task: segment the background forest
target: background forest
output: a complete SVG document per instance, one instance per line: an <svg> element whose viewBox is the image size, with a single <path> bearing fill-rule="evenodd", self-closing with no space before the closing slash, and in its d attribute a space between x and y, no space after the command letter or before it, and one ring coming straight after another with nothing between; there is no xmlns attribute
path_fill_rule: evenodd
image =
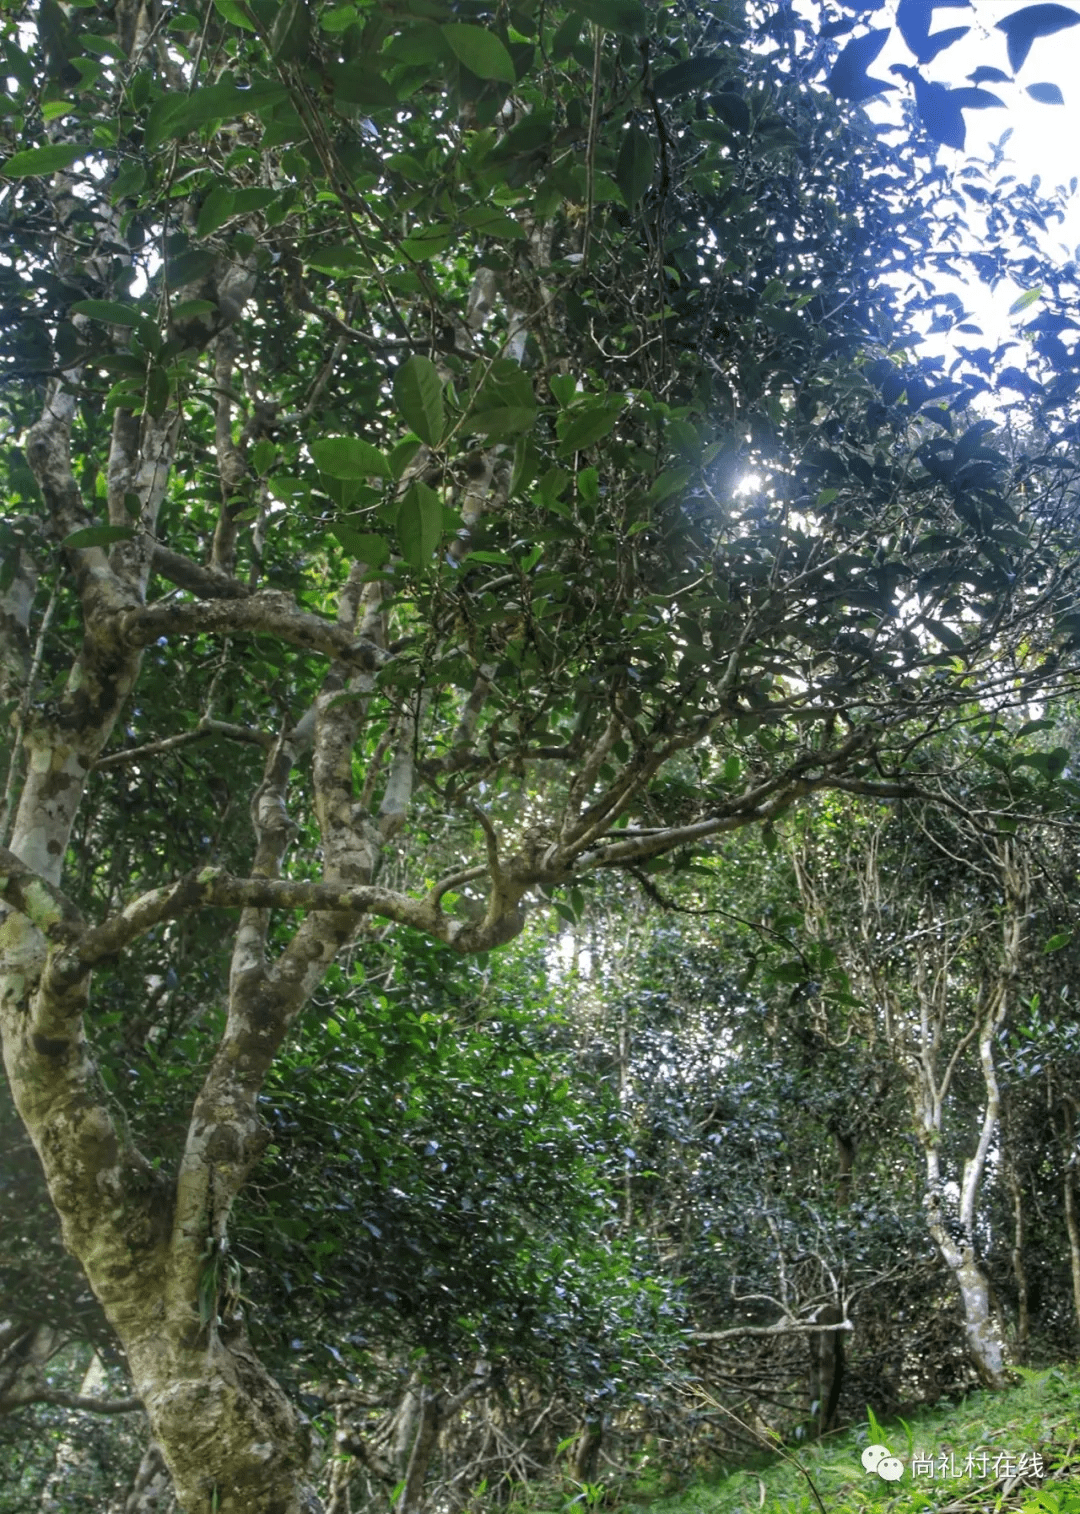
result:
<svg viewBox="0 0 1080 1514"><path fill-rule="evenodd" d="M639 0L80 3L4 5L0 287L0 680L4 705L0 957L0 1509L225 1514L457 1511L537 1497L593 1505L846 1425L938 1402L1074 1355L1080 1323L1077 967L1078 265L1053 241L1069 192L1015 179L1001 143L964 159L965 114L1056 95L1031 69L1080 12L1039 4L1006 15L967 82L943 78L960 26L934 32L934 6L646 5ZM979 325L981 291L1014 290L1011 336L992 345ZM894 27L909 61L868 76ZM860 108L886 90L899 102L883 127Z"/></svg>

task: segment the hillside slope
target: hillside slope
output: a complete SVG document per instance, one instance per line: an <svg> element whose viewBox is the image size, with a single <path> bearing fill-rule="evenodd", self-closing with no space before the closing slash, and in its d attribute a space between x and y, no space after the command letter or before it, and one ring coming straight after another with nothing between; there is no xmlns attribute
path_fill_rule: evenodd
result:
<svg viewBox="0 0 1080 1514"><path fill-rule="evenodd" d="M759 1467L734 1470L716 1481L693 1483L679 1494L650 1504L651 1514L895 1514L930 1510L935 1514L1001 1514L1008 1509L1033 1514L1080 1514L1080 1371L1072 1366L1022 1373L1020 1385L1004 1393L976 1392L958 1403L943 1402L913 1418L880 1424L870 1415L866 1423L809 1445L779 1453Z"/></svg>

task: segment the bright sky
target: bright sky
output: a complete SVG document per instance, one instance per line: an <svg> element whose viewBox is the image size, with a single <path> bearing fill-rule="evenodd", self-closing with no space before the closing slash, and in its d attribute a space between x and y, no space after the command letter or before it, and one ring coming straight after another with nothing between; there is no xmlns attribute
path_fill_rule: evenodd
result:
<svg viewBox="0 0 1080 1514"><path fill-rule="evenodd" d="M990 145L1011 127L1013 132L1005 148L1009 171L1025 184L1038 174L1046 190L1080 175L1080 22L1072 28L1035 40L1015 83L986 82L981 87L999 95L1007 108L964 111L967 133L965 154L946 147L939 148L939 160L946 166L959 166L965 156L988 158ZM998 21L1027 6L1020 0L975 0L971 6L935 9L932 33L967 24L971 31L920 70L926 78L955 88L968 85L967 75L983 64L1010 72L1005 34L995 29ZM1018 317L1010 317L1007 310L1022 290L1005 283L993 294L984 288L958 290L984 330L986 344L992 346L1039 313L1038 303ZM893 24L892 35L868 72L875 78L886 78L900 87L898 91L868 105L869 113L877 120L895 118L896 102L910 90L901 78L888 72L890 64L914 62L894 25L894 6L865 18L871 27ZM1080 240L1080 194L1074 196L1064 223L1051 223L1046 249L1061 264L1077 257ZM1027 96L1027 86L1045 82L1057 84L1064 96L1064 105L1043 105Z"/></svg>

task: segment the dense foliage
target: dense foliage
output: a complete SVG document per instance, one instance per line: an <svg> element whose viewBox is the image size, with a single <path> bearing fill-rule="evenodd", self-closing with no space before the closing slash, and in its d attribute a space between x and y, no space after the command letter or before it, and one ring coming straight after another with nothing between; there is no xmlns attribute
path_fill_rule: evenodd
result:
<svg viewBox="0 0 1080 1514"><path fill-rule="evenodd" d="M970 1358L993 1380L982 1331L1002 1192L968 1178L950 1098L1017 1145L1006 1169L1041 1189L1073 1140L1068 1002L1035 963L1071 945L1063 902L1038 941L1026 917L1036 823L1066 835L1077 795L1045 712L1071 695L1076 645L1074 266L1049 263L1044 244L1062 197L1010 181L1000 152L950 171L936 160L987 91L948 88L901 64L916 110L905 128L874 128L858 108L882 34L856 20L634 0L364 3L38 4L3 18L9 101L2 128L0 668L7 718L0 1021L14 1110L0 1115L4 1201L20 1211L1 1239L0 1406L23 1415L102 1406L94 1372L127 1373L152 1435L135 1493L157 1497L167 1468L184 1509L291 1514L362 1497L412 1514L429 1495L460 1508L478 1483L522 1480L566 1452L578 1485L595 1484L603 1445L672 1437L679 1393L709 1377L789 1431L825 1429L854 1393L889 1403L964 1381L965 1347L955 1306L944 1310L934 1371L914 1372L911 1339L927 1302L960 1287ZM935 944L963 983L934 1010L952 1070L942 1086L913 1078L902 994L883 1029L878 976L927 958L910 925L946 901ZM990 285L1013 279L1027 353L960 346L950 363L917 353L922 329L973 331L971 313L938 280L964 266ZM1012 66L1067 20L1034 6L1004 27ZM945 47L927 6L897 22L920 69ZM1050 1066L1057 1150L1019 1138ZM884 854L898 859L895 940L873 887ZM954 914L1005 928L1000 953L947 930ZM1018 1088L1004 1119L988 1071L1000 1063ZM53 1209L101 1312L59 1252ZM1080 1270L1071 1176L1059 1201ZM932 1130L920 1112L927 1085L942 1094ZM1039 1313L1014 1264L1016 1308ZM1071 853L1053 857L1067 902ZM312 1471L307 1414L325 1453ZM1019 1177L1006 1210L1023 1229Z"/></svg>

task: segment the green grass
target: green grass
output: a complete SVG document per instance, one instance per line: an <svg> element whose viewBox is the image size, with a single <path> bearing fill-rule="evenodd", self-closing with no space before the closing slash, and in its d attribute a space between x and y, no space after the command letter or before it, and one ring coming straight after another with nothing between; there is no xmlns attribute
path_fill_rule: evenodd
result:
<svg viewBox="0 0 1080 1514"><path fill-rule="evenodd" d="M1022 1372L1020 1385L1004 1393L977 1392L954 1404L944 1401L906 1421L902 1419L879 1425L873 1420L810 1445L778 1453L755 1467L731 1470L717 1480L695 1482L676 1495L648 1502L649 1514L849 1514L994 1514L1022 1510L1026 1514L1080 1514L1080 1371L1070 1366L1039 1372ZM881 1443L905 1463L901 1479L889 1482L862 1467L861 1452L870 1444ZM1039 1453L1045 1476L1011 1476L1001 1454ZM974 1475L940 1478L941 1453L961 1470L972 1456ZM913 1475L912 1453L934 1456L934 1476Z"/></svg>

